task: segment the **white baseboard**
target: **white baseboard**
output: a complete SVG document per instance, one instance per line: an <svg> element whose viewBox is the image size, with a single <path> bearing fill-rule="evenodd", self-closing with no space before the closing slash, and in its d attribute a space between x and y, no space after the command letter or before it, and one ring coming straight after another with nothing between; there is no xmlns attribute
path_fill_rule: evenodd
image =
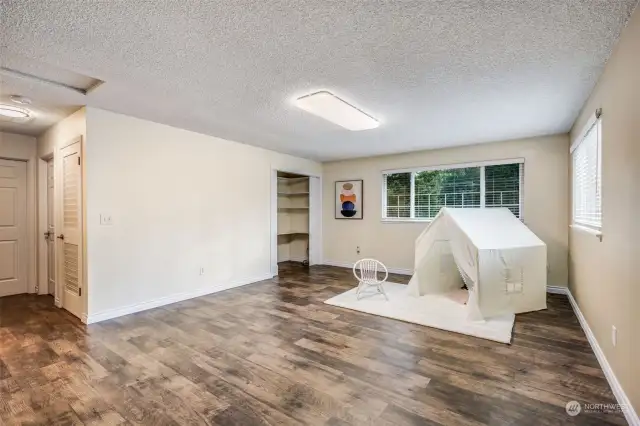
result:
<svg viewBox="0 0 640 426"><path fill-rule="evenodd" d="M349 268L349 269L353 268L354 263L348 262L334 261L328 260L324 260L323 264L328 266L332 266L345 268ZM413 275L413 269L395 268L387 267L389 273L399 274L404 275Z"/></svg>
<svg viewBox="0 0 640 426"><path fill-rule="evenodd" d="M297 262L302 262L308 260L307 257L291 257L286 261Z"/></svg>
<svg viewBox="0 0 640 426"><path fill-rule="evenodd" d="M178 293L140 303L103 311L88 316L84 322L87 324L91 324L146 310L210 294L272 278L272 274L268 273L254 278L240 280L208 287L204 287L191 292Z"/></svg>
<svg viewBox="0 0 640 426"><path fill-rule="evenodd" d="M332 266L353 269L353 263L327 260L322 263L328 266ZM547 293L560 294L567 294L568 288L564 286L547 286ZM400 268L388 268L389 273L392 273L404 275L413 275L413 270Z"/></svg>
<svg viewBox="0 0 640 426"><path fill-rule="evenodd" d="M548 285L547 288L547 293L556 294L567 294L568 288L563 286L552 286Z"/></svg>
<svg viewBox="0 0 640 426"><path fill-rule="evenodd" d="M563 293L567 295L574 312L577 318L603 371L608 382L617 401L622 407L626 407L624 414L627 421L631 426L640 426L640 419L637 412L634 409L628 397L624 391L620 383L615 375L602 350L580 309L570 290L566 288L559 287L559 289L564 289Z"/></svg>
<svg viewBox="0 0 640 426"><path fill-rule="evenodd" d="M640 426L640 419L633 408L629 399L615 375L602 350L587 322L569 288L561 286L547 286L547 293L562 294L567 295L573 310L580 324L601 367L618 403L627 409L623 412L627 421L631 426Z"/></svg>

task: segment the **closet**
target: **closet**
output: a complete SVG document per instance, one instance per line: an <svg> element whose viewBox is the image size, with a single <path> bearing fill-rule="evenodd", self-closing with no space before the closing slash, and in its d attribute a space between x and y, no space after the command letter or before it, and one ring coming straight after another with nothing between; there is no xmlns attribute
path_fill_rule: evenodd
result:
<svg viewBox="0 0 640 426"><path fill-rule="evenodd" d="M309 196L310 192L309 177L278 171L277 176L277 257L278 263L288 261L300 262L308 266L309 259Z"/></svg>

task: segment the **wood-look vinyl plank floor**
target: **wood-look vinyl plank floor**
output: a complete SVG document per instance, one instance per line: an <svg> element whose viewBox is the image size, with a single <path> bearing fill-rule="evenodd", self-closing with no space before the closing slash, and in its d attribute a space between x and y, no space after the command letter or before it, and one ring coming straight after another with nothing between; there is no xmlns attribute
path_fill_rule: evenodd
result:
<svg viewBox="0 0 640 426"><path fill-rule="evenodd" d="M349 269L321 266L306 268L294 263L281 264L278 278L87 326L54 305L50 296L23 295L0 298L0 425L28 424L41 425L132 425L399 425L626 425L623 414L583 413L570 418L564 407L570 399L585 403L615 403L615 399L565 295L548 295L548 310L518 315L511 346L325 305L323 301L356 285ZM408 276L392 275L390 281L407 283Z"/></svg>

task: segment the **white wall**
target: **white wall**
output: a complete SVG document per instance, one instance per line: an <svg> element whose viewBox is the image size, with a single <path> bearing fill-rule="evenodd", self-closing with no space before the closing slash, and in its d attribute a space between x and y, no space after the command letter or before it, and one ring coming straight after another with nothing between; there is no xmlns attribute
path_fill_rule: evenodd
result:
<svg viewBox="0 0 640 426"><path fill-rule="evenodd" d="M385 263L388 267L409 272L413 270L415 240L427 224L423 223L386 223L381 221L382 201L382 170L462 163L503 159L524 158L524 222L548 245L548 258L550 269L548 285L567 286L568 218L568 135L560 135L477 145L333 162L323 164L324 196L323 206L324 252L325 263L350 264L363 257L374 257ZM347 179L363 179L363 190L364 216L362 220L334 220L334 181ZM361 255L356 254L356 246L361 246Z"/></svg>
<svg viewBox="0 0 640 426"><path fill-rule="evenodd" d="M89 320L98 320L263 279L270 278L270 203L271 168L290 170L319 175L323 171L319 163L143 120L89 107L86 112L88 137L85 155L87 200L89 299ZM113 226L100 226L100 214L112 215ZM204 267L204 276L198 273Z"/></svg>
<svg viewBox="0 0 640 426"><path fill-rule="evenodd" d="M27 162L27 240L29 257L28 262L28 291L31 293L36 291L37 281L37 257L36 253L37 241L37 217L36 213L37 205L36 174L37 165L36 148L36 140L34 137L10 133L0 132L0 158L25 161Z"/></svg>
<svg viewBox="0 0 640 426"><path fill-rule="evenodd" d="M637 412L640 413L640 283L640 161L640 8L637 8L621 35L600 79L574 125L571 135L574 139L597 108L602 108L602 241L579 229L572 228L570 234L570 289L613 370ZM617 328L617 346L613 345L611 337L612 325Z"/></svg>

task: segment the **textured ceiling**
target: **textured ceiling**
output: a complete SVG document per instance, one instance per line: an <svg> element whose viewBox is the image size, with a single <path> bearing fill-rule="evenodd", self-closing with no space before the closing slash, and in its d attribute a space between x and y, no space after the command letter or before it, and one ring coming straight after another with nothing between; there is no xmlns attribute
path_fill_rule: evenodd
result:
<svg viewBox="0 0 640 426"><path fill-rule="evenodd" d="M87 1L65 0L1 0L0 51L3 64L26 59L42 62L107 82L85 97L86 104L233 140L316 159L326 160L432 148L567 132L596 81L637 0L423 0L409 1L237 0ZM291 99L320 89L328 89L377 118L383 124L377 129L352 133L292 106ZM36 84L26 94L37 98L43 88Z"/></svg>

